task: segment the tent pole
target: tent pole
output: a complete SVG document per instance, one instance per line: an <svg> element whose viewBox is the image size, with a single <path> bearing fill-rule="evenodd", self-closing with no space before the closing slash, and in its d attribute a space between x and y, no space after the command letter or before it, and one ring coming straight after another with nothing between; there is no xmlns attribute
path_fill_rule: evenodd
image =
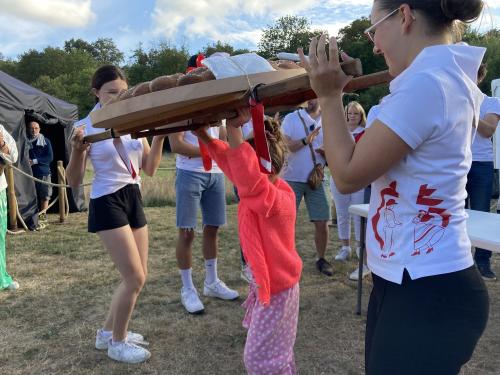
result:
<svg viewBox="0 0 500 375"><path fill-rule="evenodd" d="M59 160L57 161L58 179L58 183L60 186L58 187L59 207L59 222L62 223L65 221L65 200L64 196L65 192L65 187L63 186L66 182L63 173L64 168L63 163L63 161Z"/></svg>

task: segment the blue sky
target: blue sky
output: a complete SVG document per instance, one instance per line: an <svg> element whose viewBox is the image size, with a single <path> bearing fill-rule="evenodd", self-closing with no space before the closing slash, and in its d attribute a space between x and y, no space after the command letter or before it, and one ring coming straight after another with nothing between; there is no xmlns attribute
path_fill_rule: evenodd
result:
<svg viewBox="0 0 500 375"><path fill-rule="evenodd" d="M305 16L310 20L314 29L326 29L334 36L340 28L361 16L368 16L371 8L372 0L302 0L298 1L288 0L133 0L0 0L1 9L0 20L0 52L5 56L13 59L30 49L40 50L47 46L63 47L64 41L73 38L81 38L90 42L102 37L112 38L127 57L141 42L146 49L159 41L168 41L178 46L185 45L193 54L210 43L220 40L239 48L256 49L261 34L261 30L281 16L292 15ZM481 28L500 27L500 0L487 0L488 8L481 23Z"/></svg>

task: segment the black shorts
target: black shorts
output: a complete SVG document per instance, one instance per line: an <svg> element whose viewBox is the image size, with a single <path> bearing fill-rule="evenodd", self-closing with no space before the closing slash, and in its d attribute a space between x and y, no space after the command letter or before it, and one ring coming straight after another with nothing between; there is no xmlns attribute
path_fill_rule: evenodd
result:
<svg viewBox="0 0 500 375"><path fill-rule="evenodd" d="M95 199L90 199L88 222L88 231L94 233L105 230L113 229L128 225L132 228L141 228L147 224L144 212L141 193L138 184L129 184L113 193L105 195Z"/></svg>

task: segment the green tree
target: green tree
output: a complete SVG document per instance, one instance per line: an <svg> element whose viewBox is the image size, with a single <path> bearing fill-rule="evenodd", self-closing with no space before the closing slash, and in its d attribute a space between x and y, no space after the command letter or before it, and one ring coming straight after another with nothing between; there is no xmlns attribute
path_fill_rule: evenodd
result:
<svg viewBox="0 0 500 375"><path fill-rule="evenodd" d="M58 48L51 47L47 47L42 51L30 50L26 53L22 54L17 65L17 77L23 81L29 84L33 83L38 77L46 75L53 78L63 74L73 74L88 67L96 68L98 64L90 54L83 50L72 50L68 52Z"/></svg>
<svg viewBox="0 0 500 375"><path fill-rule="evenodd" d="M99 64L88 52L81 48L74 48L67 51L62 49L52 47L48 47L41 51L31 50L21 55L19 60L16 65L15 77L41 90L68 102L75 104L79 107L80 114L87 112L93 100L90 94L90 81L93 73Z"/></svg>
<svg viewBox="0 0 500 375"><path fill-rule="evenodd" d="M265 58L275 58L278 52L289 52L296 53L298 48L304 48L308 47L311 37L328 32L319 30L311 30L311 25L307 18L295 16L285 16L280 18L272 25L268 25L267 28L263 29L261 38L258 44L258 53Z"/></svg>
<svg viewBox="0 0 500 375"><path fill-rule="evenodd" d="M125 68L127 73L130 85L134 85L140 82L148 81L162 75L167 75L185 71L187 62L189 55L187 48L173 46L167 42L161 42L156 46L152 47L149 51L145 51L141 45L134 51L129 63Z"/></svg>
<svg viewBox="0 0 500 375"><path fill-rule="evenodd" d="M99 65L110 64L118 66L124 61L124 54L118 48L112 38L98 38L97 40L91 43L85 41L81 39L71 39L65 42L64 46L64 50L69 53L76 51L84 51L91 55L96 60Z"/></svg>
<svg viewBox="0 0 500 375"><path fill-rule="evenodd" d="M231 55L237 55L250 52L250 50L246 49L236 49L228 43L220 41L216 41L218 42L212 44L208 44L202 51L204 55L208 57L209 56L216 52L226 52L230 54Z"/></svg>
<svg viewBox="0 0 500 375"><path fill-rule="evenodd" d="M479 86L482 91L488 95L491 95L491 81L500 78L500 29L492 29L485 33L481 34L473 30L469 25L465 31L463 37L463 41L464 41L471 45L486 47L486 52L483 61L486 64L488 72L484 80Z"/></svg>
<svg viewBox="0 0 500 375"><path fill-rule="evenodd" d="M339 40L338 44L340 50L345 52L349 55L360 59L363 67L363 74L368 74L381 71L388 69L384 59L381 55L374 55L373 50L373 44L364 34L364 30L370 26L370 21L364 17L355 20L347 26L339 30L338 38ZM345 101L355 100L360 102L367 112L373 105L377 104L382 97L388 94L388 85L381 85L364 90L360 90L357 95L345 96Z"/></svg>
<svg viewBox="0 0 500 375"><path fill-rule="evenodd" d="M6 58L0 51L0 71L2 71L10 75L15 76L17 75L16 71L17 69L17 65L16 61Z"/></svg>

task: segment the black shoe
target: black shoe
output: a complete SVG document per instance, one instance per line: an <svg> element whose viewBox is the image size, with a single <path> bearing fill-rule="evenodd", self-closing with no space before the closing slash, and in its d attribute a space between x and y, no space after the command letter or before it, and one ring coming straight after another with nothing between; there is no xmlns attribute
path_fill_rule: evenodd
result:
<svg viewBox="0 0 500 375"><path fill-rule="evenodd" d="M328 262L323 258L319 258L316 262L316 267L319 272L325 275L329 276L333 276L333 270L331 264Z"/></svg>
<svg viewBox="0 0 500 375"><path fill-rule="evenodd" d="M490 264L486 264L482 265L477 265L479 271L485 281L496 281L497 279L496 275L495 274L491 269Z"/></svg>

